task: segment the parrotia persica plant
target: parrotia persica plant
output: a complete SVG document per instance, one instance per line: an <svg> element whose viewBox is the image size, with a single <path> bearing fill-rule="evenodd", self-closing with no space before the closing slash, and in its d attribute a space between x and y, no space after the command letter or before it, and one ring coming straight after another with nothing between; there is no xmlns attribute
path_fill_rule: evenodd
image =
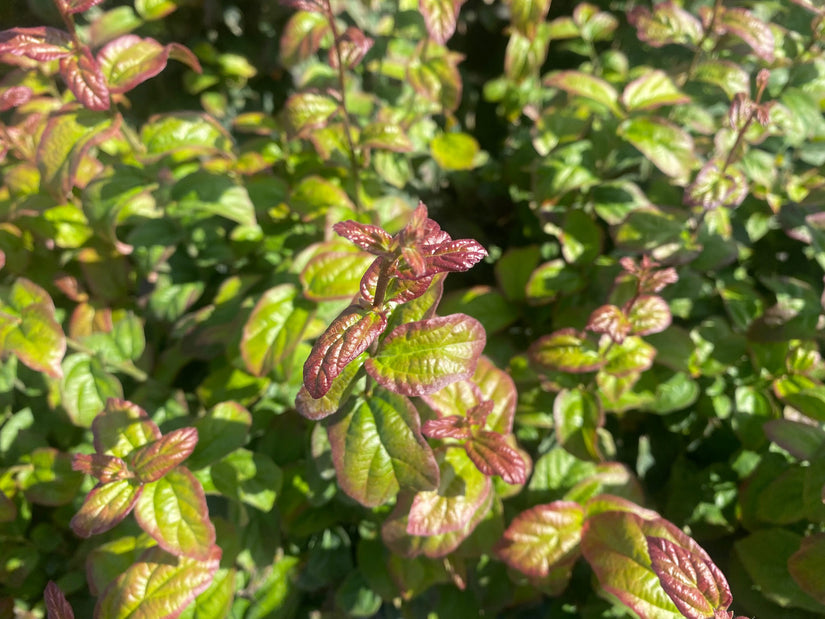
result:
<svg viewBox="0 0 825 619"><path fill-rule="evenodd" d="M0 5L0 417L0 618L193 619L323 617L544 617L674 619L813 619L825 615L825 367L822 360L825 247L825 8L814 0L644 0L562 3L545 0L456 0L231 2L227 0L19 0Z"/></svg>

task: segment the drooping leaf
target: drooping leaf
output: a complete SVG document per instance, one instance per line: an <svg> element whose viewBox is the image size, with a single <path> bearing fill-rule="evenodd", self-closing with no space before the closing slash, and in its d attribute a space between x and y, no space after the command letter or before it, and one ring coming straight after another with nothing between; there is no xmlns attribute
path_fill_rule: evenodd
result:
<svg viewBox="0 0 825 619"><path fill-rule="evenodd" d="M283 476L281 469L265 454L250 451L246 449L237 449L222 460L211 467L211 477L217 489L225 496L248 504L265 513L270 511L281 488Z"/></svg>
<svg viewBox="0 0 825 619"><path fill-rule="evenodd" d="M418 492L415 496L409 511L407 533L411 535L436 535L461 530L472 520L477 509L486 501L491 490L490 478L479 471L462 448L453 446L440 450L436 456L439 468L439 480L437 489Z"/></svg>
<svg viewBox="0 0 825 619"><path fill-rule="evenodd" d="M279 60L285 67L290 68L305 60L317 52L324 37L331 30L326 16L321 12L298 11L292 15L283 30L280 37L280 49Z"/></svg>
<svg viewBox="0 0 825 619"><path fill-rule="evenodd" d="M465 450L472 461L481 472L489 476L497 475L509 484L525 484L527 476L527 464L520 453L508 444L504 436L496 432L480 431L465 443Z"/></svg>
<svg viewBox="0 0 825 619"><path fill-rule="evenodd" d="M106 80L98 63L87 48L83 48L74 54L60 59L60 72L72 92L80 103L89 110L102 111L108 110L110 106L110 95Z"/></svg>
<svg viewBox="0 0 825 619"><path fill-rule="evenodd" d="M359 290L362 277L375 258L370 254L362 252L345 252L331 251L315 255L306 265L300 274L301 281L304 286L304 294L308 299L319 301L352 298Z"/></svg>
<svg viewBox="0 0 825 619"><path fill-rule="evenodd" d="M0 55L7 54L26 57L39 62L47 62L52 60L69 56L72 52L71 38L67 32L49 27L39 27L25 28L20 27L0 32Z"/></svg>
<svg viewBox="0 0 825 619"><path fill-rule="evenodd" d="M566 328L541 337L531 345L528 353L532 362L543 370L582 373L595 371L604 365L605 361L593 345L584 335L579 333L574 329Z"/></svg>
<svg viewBox="0 0 825 619"><path fill-rule="evenodd" d="M215 530L207 512L205 495L201 485L187 468L178 467L169 471L160 479L144 484L135 506L135 517L141 528L154 538L161 548L173 554L204 561L210 557L215 540Z"/></svg>
<svg viewBox="0 0 825 619"><path fill-rule="evenodd" d="M672 318L668 303L661 296L646 294L637 297L627 310L627 317L632 329L632 333L636 335L647 335L661 332L670 326Z"/></svg>
<svg viewBox="0 0 825 619"><path fill-rule="evenodd" d="M730 590L724 575L705 553L698 555L668 539L650 536L646 538L652 567L665 591L682 614L689 619L702 619L713 615L718 610L726 610L732 602Z"/></svg>
<svg viewBox="0 0 825 619"><path fill-rule="evenodd" d="M213 545L205 561L201 561L188 557L173 556L157 547L146 550L137 561L108 586L99 599L95 608L94 619L156 619L160 617L176 618L193 599L208 587L219 566L221 551L219 547Z"/></svg>
<svg viewBox="0 0 825 619"><path fill-rule="evenodd" d="M73 531L80 537L89 537L109 530L122 521L132 510L141 495L143 487L128 478L104 484L99 484L89 492L80 509L71 520L70 525Z"/></svg>
<svg viewBox="0 0 825 619"><path fill-rule="evenodd" d="M429 34L431 38L441 45L445 45L452 36L455 30L459 11L464 0L418 0L419 9L423 16Z"/></svg>
<svg viewBox="0 0 825 619"><path fill-rule="evenodd" d="M47 611L47 619L74 619L74 613L63 592L56 583L50 580L47 584L44 593L44 600Z"/></svg>
<svg viewBox="0 0 825 619"><path fill-rule="evenodd" d="M378 256L390 253L393 241L392 237L383 229L375 225L356 222L351 220L347 220L333 225L333 230L339 235L347 239L356 245L362 250Z"/></svg>
<svg viewBox="0 0 825 619"><path fill-rule="evenodd" d="M176 429L161 438L138 448L130 456L131 466L138 480L144 483L156 481L166 474L189 457L198 441L198 432L194 427Z"/></svg>
<svg viewBox="0 0 825 619"><path fill-rule="evenodd" d="M544 80L545 85L563 90L569 94L582 97L596 102L604 106L619 118L623 115L618 105L618 94L614 87L604 80L598 77L578 71L561 71L553 74Z"/></svg>
<svg viewBox="0 0 825 619"><path fill-rule="evenodd" d="M687 179L698 160L694 150L694 141L688 133L676 125L660 117L650 116L638 116L625 121L619 126L618 134L639 150L658 168L664 173L678 181L683 181Z"/></svg>
<svg viewBox="0 0 825 619"><path fill-rule="evenodd" d="M137 405L125 400L110 398L106 403L104 410L97 416L92 424L92 429L95 449L98 453L125 458L134 450L150 442L161 438L161 432L157 425L150 419L145 411Z"/></svg>
<svg viewBox="0 0 825 619"><path fill-rule="evenodd" d="M469 378L475 370L478 358L485 345L486 337L483 327L474 319L463 314L455 314L448 316L431 318L401 325L390 333L376 355L367 360L365 366L368 373L381 385L403 395L418 396L435 392L451 382Z"/></svg>
<svg viewBox="0 0 825 619"><path fill-rule="evenodd" d="M369 398L356 398L343 409L340 415L328 422L327 429L339 485L348 495L368 507L380 505L394 497L400 489L415 491L433 489L438 483L438 466L432 451L422 435L418 415L408 398L377 387Z"/></svg>
<svg viewBox="0 0 825 619"><path fill-rule="evenodd" d="M246 367L254 376L265 376L280 364L288 359L301 339L312 315L311 311L296 300L297 294L296 288L289 284L283 284L267 290L257 303L244 327L240 345L241 353Z"/></svg>
<svg viewBox="0 0 825 619"><path fill-rule="evenodd" d="M329 390L333 381L349 363L364 351L383 331L387 323L387 316L372 309L366 309L351 305L338 316L316 342L304 366L304 386L312 397L317 399L323 397Z"/></svg>
<svg viewBox="0 0 825 619"><path fill-rule="evenodd" d="M655 109L665 105L675 105L688 103L691 99L679 90L668 75L660 70L652 70L629 83L622 93L621 100L625 107L631 111Z"/></svg>
<svg viewBox="0 0 825 619"><path fill-rule="evenodd" d="M76 353L67 357L62 364L63 377L60 383L61 401L72 422L81 427L90 427L96 417L104 408L109 398L120 398L124 395L120 381L113 375L106 371L97 357L91 357L84 353Z"/></svg>
<svg viewBox="0 0 825 619"><path fill-rule="evenodd" d="M553 571L563 568L568 572L578 556L584 515L580 505L569 501L555 501L550 503L536 506L520 513L510 524L495 548L495 554L510 567L523 573L534 580L546 579Z"/></svg>
<svg viewBox="0 0 825 619"><path fill-rule="evenodd" d="M295 405L298 412L308 419L319 420L331 415L340 409L346 401L347 397L352 389L354 379L366 360L366 354L362 354L348 364L340 374L335 378L326 394L320 398L313 398L303 385L297 394Z"/></svg>

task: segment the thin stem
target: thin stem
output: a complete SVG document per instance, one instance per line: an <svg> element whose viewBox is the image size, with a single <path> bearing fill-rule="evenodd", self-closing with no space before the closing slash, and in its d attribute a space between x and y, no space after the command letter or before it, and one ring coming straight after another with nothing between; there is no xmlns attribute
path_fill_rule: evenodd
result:
<svg viewBox="0 0 825 619"><path fill-rule="evenodd" d="M347 106L346 83L346 71L343 60L343 55L341 49L341 39L332 9L331 0L326 0L327 18L329 22L333 36L338 68L338 81L341 99L341 104L344 128L349 150L350 167L355 185L355 202L356 212L360 212L360 198L361 190L360 167L355 149Z"/></svg>
<svg viewBox="0 0 825 619"><path fill-rule="evenodd" d="M382 260L375 291L373 305L372 303L373 308L378 308L382 306L384 302L389 281L390 276L389 271L391 264L387 259Z"/></svg>
<svg viewBox="0 0 825 619"><path fill-rule="evenodd" d="M721 169L721 173L725 172L727 168L732 162L736 152L741 144L747 130L755 117L756 111L754 108L750 113L746 121L739 132L733 146L729 152Z"/></svg>

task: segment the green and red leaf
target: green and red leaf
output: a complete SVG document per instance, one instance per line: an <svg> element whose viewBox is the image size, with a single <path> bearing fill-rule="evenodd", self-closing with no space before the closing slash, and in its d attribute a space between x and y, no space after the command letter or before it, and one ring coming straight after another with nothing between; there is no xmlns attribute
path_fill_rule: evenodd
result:
<svg viewBox="0 0 825 619"><path fill-rule="evenodd" d="M303 416L311 420L320 420L336 412L344 405L353 385L353 381L366 360L366 354L362 354L347 365L341 373L335 378L326 394L320 398L313 398L304 386L300 388L295 401L296 410Z"/></svg>
<svg viewBox="0 0 825 619"><path fill-rule="evenodd" d="M39 62L46 62L56 59L66 57L72 54L72 40L68 32L49 27L35 27L27 28L20 27L0 32L0 55L7 54L26 57Z"/></svg>
<svg viewBox="0 0 825 619"><path fill-rule="evenodd" d="M92 424L95 450L100 454L110 455L125 459L134 450L146 444L161 438L161 432L157 425L150 419L145 411L137 405L125 400L110 398L106 403L105 409L97 416Z"/></svg>
<svg viewBox="0 0 825 619"><path fill-rule="evenodd" d="M603 79L586 73L571 70L557 72L544 80L545 85L563 90L569 94L585 98L603 105L617 117L621 117L622 113L618 105L619 96L615 88Z"/></svg>
<svg viewBox="0 0 825 619"><path fill-rule="evenodd" d="M495 549L495 555L509 566L535 580L547 578L551 573L560 568L570 568L580 554L579 547L584 519L582 507L577 503L566 501L557 501L550 503L536 506L521 513L511 522Z"/></svg>
<svg viewBox="0 0 825 619"><path fill-rule="evenodd" d="M740 38L748 44L757 56L767 62L773 62L775 55L775 40L770 26L759 18L752 12L743 8L723 8L720 18L715 22L716 32L732 34Z"/></svg>
<svg viewBox="0 0 825 619"><path fill-rule="evenodd" d="M365 506L372 507L385 503L396 495L400 489L416 491L435 489L439 478L438 466L432 451L422 435L418 413L406 397L377 387L369 398L356 398L342 410L341 414L328 422L327 429L339 486L350 496Z"/></svg>
<svg viewBox="0 0 825 619"><path fill-rule="evenodd" d="M378 226L360 223L352 220L335 223L332 228L339 235L350 241L366 252L379 256L383 256L391 252L393 241L392 237L384 230Z"/></svg>
<svg viewBox="0 0 825 619"><path fill-rule="evenodd" d="M634 335L647 335L663 331L671 325L672 317L668 303L661 296L646 294L637 297L627 309L627 317Z"/></svg>
<svg viewBox="0 0 825 619"><path fill-rule="evenodd" d="M300 280L304 287L304 297L314 301L321 301L352 298L359 290L360 283L365 272L375 259L371 254L363 252L341 251L330 251L317 254L311 258L299 275Z"/></svg>
<svg viewBox="0 0 825 619"><path fill-rule="evenodd" d="M357 27L349 26L337 42L330 50L328 55L329 63L332 68L337 69L342 66L346 69L351 69L358 65L373 45L374 41L368 37Z"/></svg>
<svg viewBox="0 0 825 619"><path fill-rule="evenodd" d="M208 515L205 495L201 485L188 469L179 467L167 472L165 476L155 481L145 484L135 506L135 517L141 528L155 539L161 548L173 554L204 561L208 559L215 541L215 529Z"/></svg>
<svg viewBox="0 0 825 619"><path fill-rule="evenodd" d="M520 453L508 444L504 436L495 432L480 431L464 444L465 450L472 461L481 472L489 476L498 475L509 484L525 484L527 475L527 464Z"/></svg>
<svg viewBox="0 0 825 619"><path fill-rule="evenodd" d="M381 385L395 392L411 396L430 394L455 381L470 378L475 370L477 362L486 342L486 335L481 323L464 314L454 314L449 316L437 317L401 325L390 333L376 355L367 360L365 366L368 373Z"/></svg>
<svg viewBox="0 0 825 619"><path fill-rule="evenodd" d="M55 0L55 3L60 11L64 14L69 15L84 12L97 5L102 3L105 0Z"/></svg>
<svg viewBox="0 0 825 619"><path fill-rule="evenodd" d="M566 328L541 337L531 345L528 354L532 362L542 370L581 373L596 371L604 365L605 361L596 348L584 335L571 328Z"/></svg>
<svg viewBox="0 0 825 619"><path fill-rule="evenodd" d="M131 478L133 474L124 460L114 456L99 454L75 454L72 459L72 469L94 477L104 484L110 482Z"/></svg>
<svg viewBox="0 0 825 619"><path fill-rule="evenodd" d="M303 372L305 388L312 397L317 399L323 397L329 390L334 380L352 360L359 356L383 331L387 323L387 317L380 312L351 305L338 316L316 342L304 366Z"/></svg>
<svg viewBox="0 0 825 619"><path fill-rule="evenodd" d="M321 94L309 92L292 94L285 103L285 111L288 124L293 133L298 136L303 136L309 130L323 127L331 116L338 110L339 104L331 98Z"/></svg>
<svg viewBox="0 0 825 619"><path fill-rule="evenodd" d="M177 58L199 73L201 69L197 59L190 51L181 46L163 45L151 38L144 38L128 33L108 43L97 53L97 62L111 93L122 93L130 91L139 84L159 74L165 67L172 51Z"/></svg>
<svg viewBox="0 0 825 619"><path fill-rule="evenodd" d="M607 304L600 307L592 312L585 328L595 333L606 333L614 342L621 343L631 330L631 324L623 311L614 305Z"/></svg>
<svg viewBox="0 0 825 619"><path fill-rule="evenodd" d="M94 612L95 619L174 619L203 591L208 588L219 566L221 551L219 547L213 546L209 551L205 560L201 561L189 557L173 556L156 547L146 550L135 563L110 584L99 599Z"/></svg>
<svg viewBox="0 0 825 619"><path fill-rule="evenodd" d="M50 580L47 585L44 591L44 600L47 612L47 619L74 619L74 613L63 592L56 583Z"/></svg>
<svg viewBox="0 0 825 619"><path fill-rule="evenodd" d="M652 568L657 575L662 587L686 619L704 619L711 616L718 610L726 610L733 601L728 584L723 574L704 552L697 554L666 538L648 536L646 539Z"/></svg>
<svg viewBox="0 0 825 619"><path fill-rule="evenodd" d="M60 59L60 72L72 92L80 103L89 110L102 111L108 110L110 106L110 95L106 80L98 63L85 46L72 55Z"/></svg>
<svg viewBox="0 0 825 619"><path fill-rule="evenodd" d="M459 11L464 0L418 0L419 10L423 16L429 34L431 38L441 45L445 45L447 41L451 38L455 30Z"/></svg>
<svg viewBox="0 0 825 619"><path fill-rule="evenodd" d="M654 109L666 105L676 105L690 102L690 98L679 90L668 75L662 70L652 70L627 84L622 94L621 99L625 107L631 111Z"/></svg>
<svg viewBox="0 0 825 619"><path fill-rule="evenodd" d="M70 525L73 531L80 537L89 537L109 530L122 521L132 510L141 495L143 488L133 480L124 479L109 483L99 484L90 491L77 514L72 518Z"/></svg>
<svg viewBox="0 0 825 619"><path fill-rule="evenodd" d="M582 459L599 461L603 458L599 448L597 431L604 423L604 414L597 399L588 391L578 388L576 389L563 389L557 394L553 404L553 416L556 435L559 442L566 450Z"/></svg>
<svg viewBox="0 0 825 619"><path fill-rule="evenodd" d="M825 605L825 584L822 577L825 566L825 534L817 533L803 538L799 549L788 560L788 569L792 577L801 589L821 603ZM823 501L825 501L825 488L823 488Z"/></svg>
<svg viewBox="0 0 825 619"><path fill-rule="evenodd" d="M131 467L139 481L143 483L155 482L189 457L198 442L198 432L194 427L176 429L160 438L133 451L129 458Z"/></svg>

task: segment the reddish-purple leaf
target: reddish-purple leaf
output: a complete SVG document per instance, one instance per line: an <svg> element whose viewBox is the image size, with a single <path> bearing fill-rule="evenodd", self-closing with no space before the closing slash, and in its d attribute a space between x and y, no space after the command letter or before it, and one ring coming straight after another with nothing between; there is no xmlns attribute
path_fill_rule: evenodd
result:
<svg viewBox="0 0 825 619"><path fill-rule="evenodd" d="M422 430L422 434L428 438L437 439L451 438L459 440L466 439L471 437L471 432L466 418L454 415L441 418L428 420L423 425Z"/></svg>
<svg viewBox="0 0 825 619"><path fill-rule="evenodd" d="M338 316L316 342L303 368L304 385L311 396L316 399L324 396L330 388L333 381L351 361L363 352L383 331L387 324L387 319L385 315L376 311L351 305Z"/></svg>
<svg viewBox="0 0 825 619"><path fill-rule="evenodd" d="M366 354L363 354L347 365L344 369L332 382L331 386L325 395L321 398L316 399L311 396L303 385L296 397L295 406L297 411L306 418L312 420L324 419L339 410L345 403L352 389L354 379L366 359Z"/></svg>
<svg viewBox="0 0 825 619"><path fill-rule="evenodd" d="M8 88L7 88L0 93L0 112L4 112L8 110L23 104L30 100L33 95L33 91L28 86L13 86Z"/></svg>
<svg viewBox="0 0 825 619"><path fill-rule="evenodd" d="M461 530L473 519L475 513L487 499L491 489L490 478L480 472L468 456L463 448L455 446L439 451L437 455L440 471L439 487L435 490L419 492L414 497L409 513L407 533L411 535L436 535Z"/></svg>
<svg viewBox="0 0 825 619"><path fill-rule="evenodd" d="M563 501L556 501L551 503L536 506L521 513L511 523L495 548L495 554L510 567L523 573L535 580L545 578L560 567L569 567L579 555L579 546L584 515L582 508L578 503Z"/></svg>
<svg viewBox="0 0 825 619"><path fill-rule="evenodd" d="M333 224L333 230L339 235L349 240L363 250L378 256L385 256L391 252L393 241L392 237L380 227L369 224L364 224L350 220Z"/></svg>
<svg viewBox="0 0 825 619"><path fill-rule="evenodd" d="M419 396L432 393L453 382L469 378L475 370L478 358L486 342L486 334L482 325L474 319L464 314L454 314L400 325L384 340L377 354L366 361L365 367L367 371L378 383L392 391L410 396Z"/></svg>
<svg viewBox="0 0 825 619"><path fill-rule="evenodd" d="M527 465L519 452L508 444L504 436L495 432L481 431L464 444L467 454L479 470L487 476L497 475L510 484L521 484L526 483Z"/></svg>
<svg viewBox="0 0 825 619"><path fill-rule="evenodd" d="M192 427L176 429L165 435L161 439L145 445L134 451L130 457L131 466L139 480L144 483L155 481L159 479L176 466L188 458L194 449L198 441L198 434L196 429Z"/></svg>
<svg viewBox="0 0 825 619"><path fill-rule="evenodd" d="M586 336L571 328L566 328L541 337L531 345L528 353L531 360L543 370L579 373L585 373L597 370L604 365L605 361Z"/></svg>
<svg viewBox="0 0 825 619"><path fill-rule="evenodd" d="M360 29L350 26L344 33L340 39L338 46L333 46L329 51L329 63L332 68L338 69L341 64L347 69L351 69L359 64L363 58L373 45L374 41L363 33ZM338 53L340 49L340 64Z"/></svg>
<svg viewBox="0 0 825 619"><path fill-rule="evenodd" d="M823 570L825 570L825 533L815 533L802 539L799 549L788 559L787 566L791 576L801 589L821 603L825 605L825 580L823 580ZM822 492L825 494L825 487Z"/></svg>
<svg viewBox="0 0 825 619"><path fill-rule="evenodd" d="M95 449L99 453L125 458L134 450L150 442L161 438L161 432L157 425L150 419L145 411L137 405L125 400L110 398L107 402L104 411L96 417L92 425Z"/></svg>
<svg viewBox="0 0 825 619"><path fill-rule="evenodd" d="M104 111L109 109L110 103L109 91L104 77L97 62L86 47L75 54L60 59L60 73L75 96L88 110Z"/></svg>
<svg viewBox="0 0 825 619"><path fill-rule="evenodd" d="M54 0L59 10L65 15L73 14L83 12L103 2L105 0Z"/></svg>
<svg viewBox="0 0 825 619"><path fill-rule="evenodd" d="M460 239L443 243L434 248L426 258L426 269L428 276L439 272L461 272L470 269L487 255L487 251L476 241L469 239Z"/></svg>
<svg viewBox="0 0 825 619"><path fill-rule="evenodd" d="M124 519L134 507L142 491L142 487L132 480L125 479L109 483L96 485L89 493L77 514L72 518L70 525L73 531L79 536L84 538L110 530Z"/></svg>
<svg viewBox="0 0 825 619"><path fill-rule="evenodd" d="M441 45L445 45L455 31L458 14L461 6L465 0L419 0L419 9L423 16L429 34L431 38Z"/></svg>
<svg viewBox="0 0 825 619"><path fill-rule="evenodd" d="M123 459L114 456L99 454L74 454L72 461L72 469L97 478L100 482L105 483L133 477L133 473L129 469L127 464Z"/></svg>
<svg viewBox="0 0 825 619"><path fill-rule="evenodd" d="M417 279L432 274L427 272L427 265L423 255L419 247L415 246L402 247L401 254L405 264L398 267L395 271L395 275L402 279Z"/></svg>
<svg viewBox="0 0 825 619"><path fill-rule="evenodd" d="M310 12L323 13L327 12L327 4L321 0L280 0L283 5L297 10Z"/></svg>
<svg viewBox="0 0 825 619"><path fill-rule="evenodd" d="M740 205L747 196L749 191L748 182L743 172L736 167L728 166L723 171L718 161L712 160L703 166L692 183L686 188L684 198L685 204L693 206L701 206L705 209L710 210L724 206L734 208Z"/></svg>
<svg viewBox="0 0 825 619"><path fill-rule="evenodd" d="M63 592L56 583L50 580L47 584L44 593L44 600L47 612L47 619L74 619L74 613Z"/></svg>
<svg viewBox="0 0 825 619"><path fill-rule="evenodd" d="M215 529L209 517L204 490L192 473L184 467L178 467L170 471L163 477L142 487L142 492L135 506L135 518L142 529L156 540L161 548L178 556L182 555L200 560L207 560L215 541Z"/></svg>
<svg viewBox="0 0 825 619"><path fill-rule="evenodd" d="M47 62L59 58L67 57L72 54L72 40L67 32L48 27L34 27L30 28L15 28L0 32L0 55L7 54L26 57L39 62Z"/></svg>
<svg viewBox="0 0 825 619"><path fill-rule="evenodd" d="M187 557L173 556L157 547L150 548L142 553L139 559L109 585L98 600L94 615L94 619L176 619L195 598L209 587L219 566L221 551L220 547L213 546L206 560L200 561Z"/></svg>
<svg viewBox="0 0 825 619"><path fill-rule="evenodd" d="M384 303L403 304L422 296L429 288L433 281L434 275L417 279L399 279L395 277L391 277L385 293ZM382 266L384 259L379 257L374 260L362 277L360 284L360 292L363 299L369 303L374 303L376 290Z"/></svg>
<svg viewBox="0 0 825 619"><path fill-rule="evenodd" d="M483 428L486 424L488 418L494 407L494 403L490 400L486 400L467 410L466 416L470 424L479 428Z"/></svg>
<svg viewBox="0 0 825 619"><path fill-rule="evenodd" d="M632 333L636 335L646 335L661 332L670 326L672 318L668 303L661 296L645 294L636 298L630 307L626 309L628 319L632 327Z"/></svg>
<svg viewBox="0 0 825 619"><path fill-rule="evenodd" d="M721 17L716 20L715 25L716 31L722 34L728 33L739 37L749 45L755 54L767 62L773 62L775 55L775 40L770 26L748 10L743 8L722 8Z"/></svg>
<svg viewBox="0 0 825 619"><path fill-rule="evenodd" d="M724 575L705 553L695 554L671 540L661 537L647 536L647 545L652 567L665 591L686 619L704 619L714 614L715 610L726 610L732 601L730 590Z"/></svg>
<svg viewBox="0 0 825 619"><path fill-rule="evenodd" d="M703 30L701 22L693 15L672 1L655 4L652 14L645 6L635 6L628 14L628 20L637 30L637 35L640 40L654 47L660 47L667 44L698 44L703 37Z"/></svg>
<svg viewBox="0 0 825 619"><path fill-rule="evenodd" d="M631 325L627 318L622 310L614 305L603 305L592 312L587 324L585 328L595 333L607 333L614 342L621 343L630 331Z"/></svg>

